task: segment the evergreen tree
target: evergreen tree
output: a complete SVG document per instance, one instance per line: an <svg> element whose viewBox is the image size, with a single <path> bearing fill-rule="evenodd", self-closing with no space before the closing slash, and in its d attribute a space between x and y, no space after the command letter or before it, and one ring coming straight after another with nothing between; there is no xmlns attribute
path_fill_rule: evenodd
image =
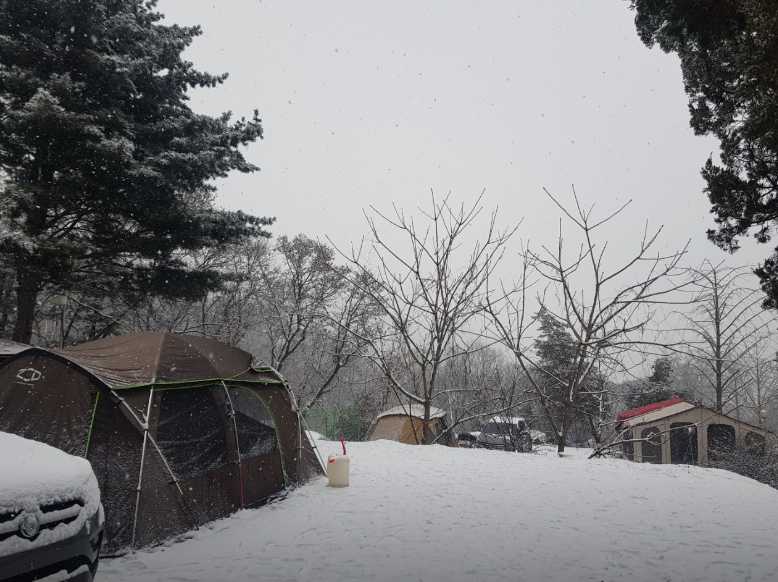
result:
<svg viewBox="0 0 778 582"><path fill-rule="evenodd" d="M599 438L598 431L595 420L600 413L604 414L610 405L606 392L605 379L595 370L591 371L572 403L567 394L577 372L575 365L578 346L565 325L543 307L538 314L540 334L535 341L535 348L538 356L536 378L536 383L541 387L545 396L543 406L544 413L553 417L549 423L555 425L558 432L562 433L562 439L566 438L568 431L576 425L583 425L584 430L589 430L595 438Z"/></svg>
<svg viewBox="0 0 778 582"><path fill-rule="evenodd" d="M626 402L627 408L635 408L661 401L670 399L677 395L681 395L675 387L671 385L673 369L673 364L671 359L666 357L658 357L654 362L651 375L646 379L631 384L631 390L627 395Z"/></svg>
<svg viewBox="0 0 778 582"><path fill-rule="evenodd" d="M216 211L212 206L213 180L231 171L252 172L258 168L246 161L238 148L263 136L257 111L251 118L232 121L229 112L216 117L193 113L188 104L189 89L218 86L227 76L199 72L181 54L201 32L199 28L163 24L153 0L0 0L0 179L0 260L16 274L16 317L13 338L29 342L39 293L50 284L65 289L99 283L104 293L149 294L193 298L218 285L217 273L207 270L193 271L178 253L265 234L262 228L272 221L235 212Z"/></svg>
<svg viewBox="0 0 778 582"><path fill-rule="evenodd" d="M672 360L666 357L658 357L654 362L652 369L652 373L648 380L651 383L663 385L669 385L672 375Z"/></svg>
<svg viewBox="0 0 778 582"><path fill-rule="evenodd" d="M541 309L538 315L540 333L538 338L535 342L535 346L539 359L538 363L541 370L539 375L546 392L554 401L564 401L563 394L567 387L574 363L576 348L574 341L563 324L554 317L545 309Z"/></svg>
<svg viewBox="0 0 778 582"><path fill-rule="evenodd" d="M757 242L768 243L778 218L778 2L770 0L630 0L636 11L636 26L641 39L649 46L658 45L665 51L677 53L680 58L691 117L691 125L697 134L709 134L717 137L721 142L720 161L708 160L702 171L717 227L708 231L709 238L726 251L737 251L739 238L753 229ZM778 247L757 271L768 307L778 307Z"/></svg>

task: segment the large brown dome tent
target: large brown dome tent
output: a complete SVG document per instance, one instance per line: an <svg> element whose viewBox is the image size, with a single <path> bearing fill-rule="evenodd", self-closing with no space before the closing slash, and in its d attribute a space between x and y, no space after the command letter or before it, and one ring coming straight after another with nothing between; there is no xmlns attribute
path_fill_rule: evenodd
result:
<svg viewBox="0 0 778 582"><path fill-rule="evenodd" d="M162 333L143 333L104 339L53 352L35 347L20 352L0 366L0 430L44 442L90 460L98 479L106 514L106 547L109 551L154 543L240 509L256 505L291 486L323 473L317 454L304 431L295 400L283 378L270 367L254 367L249 353L203 337Z"/></svg>

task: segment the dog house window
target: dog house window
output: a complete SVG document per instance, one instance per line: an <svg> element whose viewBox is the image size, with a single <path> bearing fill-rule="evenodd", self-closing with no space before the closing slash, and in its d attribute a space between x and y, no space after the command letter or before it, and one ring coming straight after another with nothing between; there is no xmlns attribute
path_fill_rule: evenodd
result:
<svg viewBox="0 0 778 582"><path fill-rule="evenodd" d="M735 448L736 438L735 429L733 426L722 424L710 424L707 430L707 441L709 458L714 461L720 459L727 454L732 452Z"/></svg>
<svg viewBox="0 0 778 582"><path fill-rule="evenodd" d="M271 454L278 449L277 437L273 418L269 411L258 395L248 388L229 388L230 397L235 413L235 422L237 430L240 452L242 457L251 457Z"/></svg>
<svg viewBox="0 0 778 582"><path fill-rule="evenodd" d="M649 427L641 430L642 447L642 462L651 463L662 463L662 453L661 440L659 430L655 427Z"/></svg>
<svg viewBox="0 0 778 582"><path fill-rule="evenodd" d="M203 474L226 463L227 449L224 416L214 400L208 388L168 390L161 393L159 420L157 435L158 444L174 472L179 478L192 478Z"/></svg>
<svg viewBox="0 0 778 582"><path fill-rule="evenodd" d="M692 423L672 423L670 436L671 456L671 462L679 464L696 464L698 457L697 434L696 425Z"/></svg>
<svg viewBox="0 0 778 582"><path fill-rule="evenodd" d="M622 436L622 448L625 459L634 460L634 442L632 442L633 434L631 430L624 432Z"/></svg>
<svg viewBox="0 0 778 582"><path fill-rule="evenodd" d="M766 440L764 436L758 433L749 431L745 436L745 446L748 451L754 454L762 456L765 455L766 449Z"/></svg>

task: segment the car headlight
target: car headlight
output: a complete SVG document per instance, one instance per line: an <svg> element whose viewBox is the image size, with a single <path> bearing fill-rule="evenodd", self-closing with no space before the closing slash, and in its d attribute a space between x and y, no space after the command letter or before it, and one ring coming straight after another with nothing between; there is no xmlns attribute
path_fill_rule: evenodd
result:
<svg viewBox="0 0 778 582"><path fill-rule="evenodd" d="M101 503L97 511L87 518L85 522L85 528L88 536L93 539L97 538L102 530L104 523L104 511Z"/></svg>

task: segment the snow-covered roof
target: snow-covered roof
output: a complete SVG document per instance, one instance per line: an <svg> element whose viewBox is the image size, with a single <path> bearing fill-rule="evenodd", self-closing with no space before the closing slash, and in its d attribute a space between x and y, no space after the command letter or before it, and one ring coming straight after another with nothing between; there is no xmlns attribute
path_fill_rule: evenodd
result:
<svg viewBox="0 0 778 582"><path fill-rule="evenodd" d="M680 401L673 404L651 410L642 414L636 415L620 421L620 425L626 427L631 427L660 420L696 408L695 405L684 401Z"/></svg>
<svg viewBox="0 0 778 582"><path fill-rule="evenodd" d="M379 414L376 418L379 419L388 416L412 416L420 419L424 418L424 405L414 403L413 405L406 404L393 407ZM435 407L430 407L430 418L432 419L445 417L446 411Z"/></svg>
<svg viewBox="0 0 778 582"><path fill-rule="evenodd" d="M618 413L617 417L617 421L623 421L633 417L640 416L652 411L662 409L685 401L681 398L676 396L670 399L651 403L643 406L630 409Z"/></svg>
<svg viewBox="0 0 778 582"><path fill-rule="evenodd" d="M0 339L0 358L6 357L10 357L30 347L28 345L15 342L8 340Z"/></svg>

